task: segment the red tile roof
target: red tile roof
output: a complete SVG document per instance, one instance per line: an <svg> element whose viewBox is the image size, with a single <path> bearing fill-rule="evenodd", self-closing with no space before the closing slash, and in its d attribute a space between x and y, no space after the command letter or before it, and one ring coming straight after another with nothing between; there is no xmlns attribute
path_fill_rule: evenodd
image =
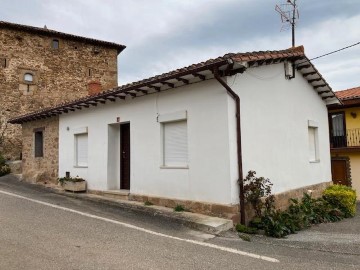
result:
<svg viewBox="0 0 360 270"><path fill-rule="evenodd" d="M344 100L355 99L360 98L360 87L356 87L354 88L348 89L335 92L335 94L340 100Z"/></svg>
<svg viewBox="0 0 360 270"><path fill-rule="evenodd" d="M123 99L127 96L135 97L144 95L154 92L163 91L188 84L193 80L198 81L207 79L205 72L212 71L217 68L223 75L228 76L244 72L246 64L249 67L282 62L286 60L294 61L299 71L309 83L313 86L315 90L323 100L335 100L335 102L339 102L333 93L331 88L305 55L303 46L276 51L263 51L244 53L230 53L220 57L178 69L139 81L120 86L100 93L96 95L84 97L73 101L62 103L50 108L46 108L10 119L8 123L19 124L25 122L66 113L91 106L95 106L99 103L104 103L108 100L113 101L117 98ZM245 66L241 65L242 61Z"/></svg>
<svg viewBox="0 0 360 270"><path fill-rule="evenodd" d="M41 34L47 36L55 37L59 37L71 40L81 41L87 43L96 45L101 46L117 49L118 53L122 52L126 47L126 46L119 44L111 42L84 37L65 33L52 30L46 28L42 28L25 25L18 24L2 21L0 21L0 29L2 28L9 29L13 29L32 33L36 33Z"/></svg>

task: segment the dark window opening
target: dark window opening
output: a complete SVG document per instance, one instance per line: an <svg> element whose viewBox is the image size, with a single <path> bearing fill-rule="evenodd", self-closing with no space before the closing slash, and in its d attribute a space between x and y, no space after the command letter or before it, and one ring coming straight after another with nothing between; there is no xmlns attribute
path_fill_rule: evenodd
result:
<svg viewBox="0 0 360 270"><path fill-rule="evenodd" d="M59 49L59 40L55 39L53 39L52 42L52 48L55 49Z"/></svg>
<svg viewBox="0 0 360 270"><path fill-rule="evenodd" d="M36 131L35 134L35 157L43 157L43 131Z"/></svg>
<svg viewBox="0 0 360 270"><path fill-rule="evenodd" d="M338 113L333 113L329 114L329 118L330 122L329 124L330 130L330 137L331 147L346 147L347 145L347 137L346 130L345 117L345 113L343 112L336 112Z"/></svg>
<svg viewBox="0 0 360 270"><path fill-rule="evenodd" d="M0 60L0 64L2 68L6 68L7 66L7 59L5 58L1 58Z"/></svg>
<svg viewBox="0 0 360 270"><path fill-rule="evenodd" d="M88 76L91 77L93 72L91 68L89 68L88 71Z"/></svg>

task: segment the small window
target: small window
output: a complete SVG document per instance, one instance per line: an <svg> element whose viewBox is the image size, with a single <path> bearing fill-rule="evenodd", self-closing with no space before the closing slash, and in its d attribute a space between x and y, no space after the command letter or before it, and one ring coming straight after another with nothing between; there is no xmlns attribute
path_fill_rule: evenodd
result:
<svg viewBox="0 0 360 270"><path fill-rule="evenodd" d="M53 39L52 42L52 48L55 49L59 49L59 40L57 39Z"/></svg>
<svg viewBox="0 0 360 270"><path fill-rule="evenodd" d="M75 166L83 167L87 167L88 165L88 134L86 133L82 133L84 134L75 134Z"/></svg>
<svg viewBox="0 0 360 270"><path fill-rule="evenodd" d="M35 143L34 150L35 157L43 157L43 131L35 131Z"/></svg>
<svg viewBox="0 0 360 270"><path fill-rule="evenodd" d="M168 167L188 167L188 154L187 131L187 120L184 121L168 122L162 123L163 127L163 166Z"/></svg>
<svg viewBox="0 0 360 270"><path fill-rule="evenodd" d="M28 83L32 83L34 79L33 75L30 73L25 73L24 76L24 81Z"/></svg>
<svg viewBox="0 0 360 270"><path fill-rule="evenodd" d="M0 65L2 68L6 68L8 64L8 60L5 58L0 58Z"/></svg>
<svg viewBox="0 0 360 270"><path fill-rule="evenodd" d="M92 68L88 68L88 74L87 74L90 78L93 74L93 72Z"/></svg>
<svg viewBox="0 0 360 270"><path fill-rule="evenodd" d="M308 127L309 143L309 161L312 162L318 162L319 160L319 153L318 144L318 128L316 127L310 126Z"/></svg>

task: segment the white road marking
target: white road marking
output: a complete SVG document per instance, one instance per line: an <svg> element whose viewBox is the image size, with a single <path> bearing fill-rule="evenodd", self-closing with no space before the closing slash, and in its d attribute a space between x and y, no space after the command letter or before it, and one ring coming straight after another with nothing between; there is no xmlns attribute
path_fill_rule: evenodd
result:
<svg viewBox="0 0 360 270"><path fill-rule="evenodd" d="M83 216L115 224L120 225L124 227L136 230L153 235L170 239L189 243L197 245L211 248L231 253L245 256L270 262L280 262L277 259L269 257L243 251L231 248L224 247L213 244L197 241L195 240L185 239L153 231L140 227L126 223L107 218L106 218L91 214L64 207L45 202L33 199L13 193L0 190L0 193L10 196L30 201L39 204L43 205L57 209L73 213Z"/></svg>

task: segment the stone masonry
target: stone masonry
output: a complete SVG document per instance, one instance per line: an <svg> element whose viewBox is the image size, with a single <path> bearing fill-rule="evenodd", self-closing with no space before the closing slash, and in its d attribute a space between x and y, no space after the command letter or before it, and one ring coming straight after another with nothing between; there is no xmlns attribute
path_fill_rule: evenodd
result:
<svg viewBox="0 0 360 270"><path fill-rule="evenodd" d="M53 183L57 183L58 171L58 165L59 125L59 121L58 116L25 123L22 126L23 150L22 166L23 178L29 181L36 182L45 182L49 181ZM34 154L34 142L35 144L34 131L37 129L43 129L43 157L35 157Z"/></svg>
<svg viewBox="0 0 360 270"><path fill-rule="evenodd" d="M37 110L88 95L88 89L96 84L99 91L108 89L117 86L117 56L126 46L71 35L45 29L0 22L0 92L1 96L0 103L0 152L4 153L5 157L11 159L19 159L21 154L21 127L17 125L6 124L7 120L15 116Z"/></svg>

